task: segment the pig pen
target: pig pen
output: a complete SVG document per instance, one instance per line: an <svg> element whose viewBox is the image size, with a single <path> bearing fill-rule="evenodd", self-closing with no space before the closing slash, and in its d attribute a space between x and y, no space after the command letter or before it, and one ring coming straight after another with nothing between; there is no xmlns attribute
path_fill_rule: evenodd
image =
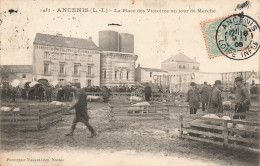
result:
<svg viewBox="0 0 260 166"><path fill-rule="evenodd" d="M62 107L49 105L16 105L14 108L14 105L6 105L5 107L11 108L7 111L1 111L0 114L1 126L1 130L8 131L12 130L31 131L42 130L46 129L56 122L61 121L62 119Z"/></svg>
<svg viewBox="0 0 260 166"><path fill-rule="evenodd" d="M227 114L210 114L180 115L179 118L179 137L181 138L204 142L211 143L228 147L245 149L259 153L259 127L260 129L259 122L259 117L258 113L244 113L243 116L246 116L246 119L233 119L234 116L240 116L243 114L233 113Z"/></svg>

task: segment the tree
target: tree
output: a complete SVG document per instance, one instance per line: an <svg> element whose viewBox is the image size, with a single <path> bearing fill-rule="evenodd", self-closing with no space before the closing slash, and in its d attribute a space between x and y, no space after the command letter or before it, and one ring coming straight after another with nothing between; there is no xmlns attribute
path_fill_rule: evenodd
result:
<svg viewBox="0 0 260 166"><path fill-rule="evenodd" d="M13 72L10 67L6 65L2 65L1 67L0 65L0 80L1 78L0 83L1 85L4 81L8 81L7 80L10 76L11 74L12 76Z"/></svg>

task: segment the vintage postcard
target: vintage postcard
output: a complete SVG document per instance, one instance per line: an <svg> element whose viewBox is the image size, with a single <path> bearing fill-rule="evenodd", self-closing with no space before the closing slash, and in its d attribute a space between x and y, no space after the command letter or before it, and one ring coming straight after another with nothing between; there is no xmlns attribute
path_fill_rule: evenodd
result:
<svg viewBox="0 0 260 166"><path fill-rule="evenodd" d="M260 77L259 58L260 37L259 0L104 0L0 0L0 118L0 166L7 166L137 166L230 166L259 166L259 111Z"/></svg>

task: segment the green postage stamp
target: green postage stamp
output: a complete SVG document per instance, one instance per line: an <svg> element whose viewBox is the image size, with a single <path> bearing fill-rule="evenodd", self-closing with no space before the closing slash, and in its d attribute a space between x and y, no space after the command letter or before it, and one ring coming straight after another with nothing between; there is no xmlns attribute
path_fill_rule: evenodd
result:
<svg viewBox="0 0 260 166"><path fill-rule="evenodd" d="M225 17L215 19L211 20L208 20L201 22L201 27L203 34L209 58L211 59L215 57L223 55L231 59L236 60L242 60L247 59L253 56L259 49L259 26L255 20L248 16L242 13L240 14L236 14Z"/></svg>

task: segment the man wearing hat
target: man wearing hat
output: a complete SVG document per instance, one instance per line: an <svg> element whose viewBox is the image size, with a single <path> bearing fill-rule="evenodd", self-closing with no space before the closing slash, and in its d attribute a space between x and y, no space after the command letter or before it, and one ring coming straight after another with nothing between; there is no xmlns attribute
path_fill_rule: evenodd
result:
<svg viewBox="0 0 260 166"><path fill-rule="evenodd" d="M221 93L222 88L221 81L216 79L215 84L210 95L209 100L208 109L208 113L223 113L223 109Z"/></svg>
<svg viewBox="0 0 260 166"><path fill-rule="evenodd" d="M206 107L208 106L209 93L209 89L207 83L208 82L204 82L204 85L202 85L202 89L200 91L201 96L202 110L204 112Z"/></svg>
<svg viewBox="0 0 260 166"><path fill-rule="evenodd" d="M188 90L187 95L186 101L189 102L190 112L190 114L196 114L197 110L200 106L199 101L200 103L200 97L198 89L196 87L196 83L192 82L191 81L190 87L191 85L191 89Z"/></svg>
<svg viewBox="0 0 260 166"><path fill-rule="evenodd" d="M235 80L236 89L235 90L235 112L240 113L248 111L249 109L250 102L249 93L245 86L244 86L242 82L243 80L243 78L241 77L236 77ZM238 119L240 117L238 116L234 116L234 119ZM241 119L243 119L246 117L244 116L240 116Z"/></svg>
<svg viewBox="0 0 260 166"><path fill-rule="evenodd" d="M152 91L151 87L150 87L148 82L146 83L145 92L145 101L150 101L150 99Z"/></svg>

